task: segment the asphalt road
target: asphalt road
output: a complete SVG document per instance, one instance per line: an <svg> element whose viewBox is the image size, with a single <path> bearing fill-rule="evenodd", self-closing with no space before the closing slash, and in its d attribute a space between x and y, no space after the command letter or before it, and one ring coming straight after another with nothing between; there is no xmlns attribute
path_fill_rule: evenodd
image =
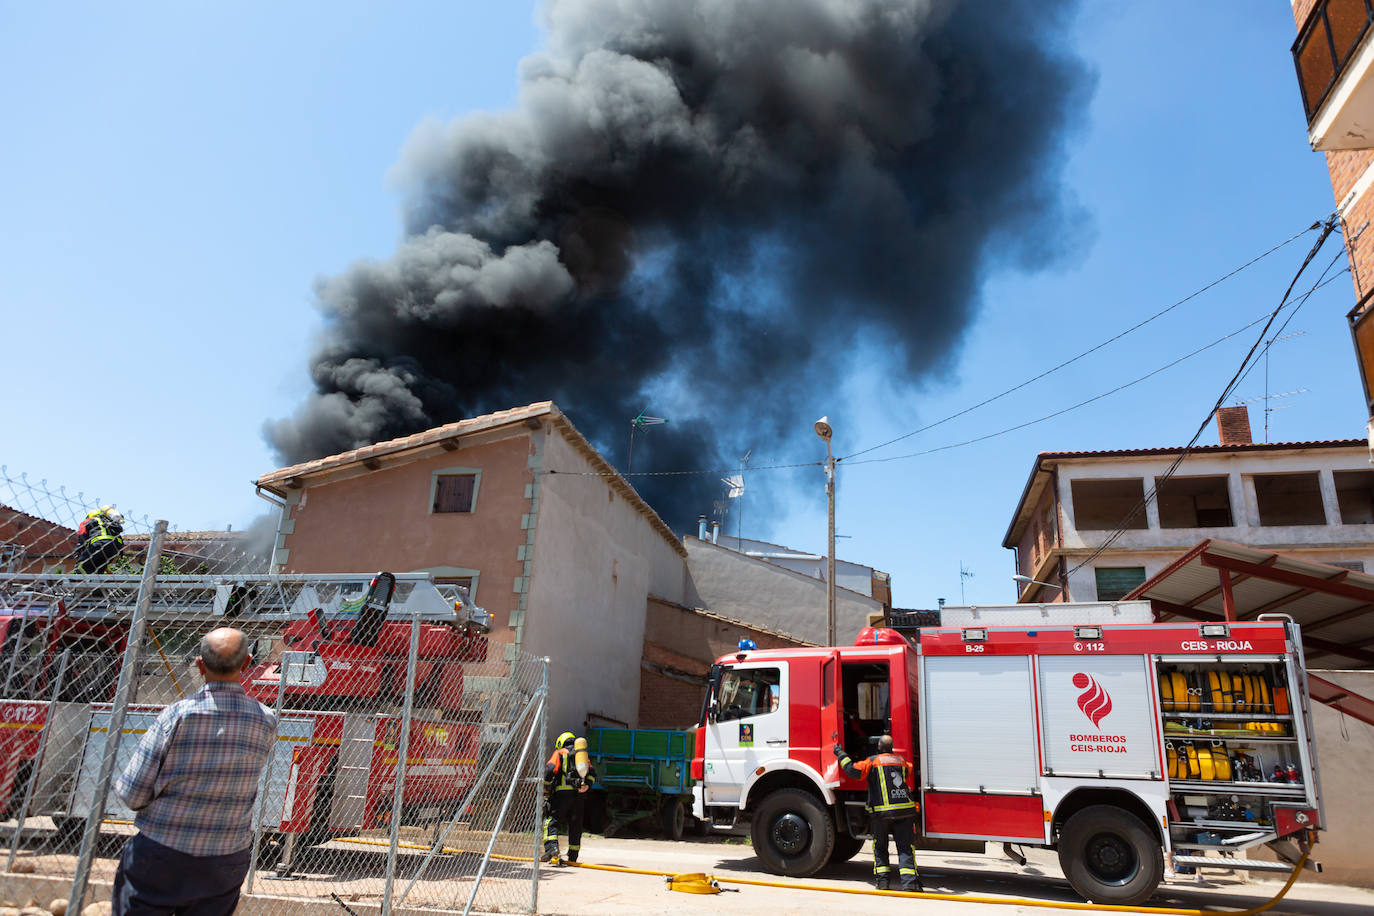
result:
<svg viewBox="0 0 1374 916"><path fill-rule="evenodd" d="M777 878L764 872L746 839L714 837L707 840L674 842L662 840L587 836L582 853L584 863L672 873L704 872L715 876L727 890L719 895L696 895L669 891L663 877L577 867L541 868L538 910L541 914L717 914L727 911L751 914L862 914L961 913L971 916L1017 913L1043 914L1083 912L1059 907L1028 906L1024 903L1082 903L1062 878L1053 853L1030 849L1030 860L1024 868L1000 855L919 855L918 868L929 891L961 897L988 896L1009 899L1006 905L983 905L965 901L847 893L871 888L871 849L867 846L852 860L808 879ZM1266 875L1263 881L1247 882L1240 877L1207 870L1201 884L1182 878L1169 879L1149 905L1166 907L1244 909L1269 900L1283 884ZM1270 913L1292 916L1374 916L1374 891L1300 881ZM804 889L762 887L730 882L734 879L800 884Z"/></svg>

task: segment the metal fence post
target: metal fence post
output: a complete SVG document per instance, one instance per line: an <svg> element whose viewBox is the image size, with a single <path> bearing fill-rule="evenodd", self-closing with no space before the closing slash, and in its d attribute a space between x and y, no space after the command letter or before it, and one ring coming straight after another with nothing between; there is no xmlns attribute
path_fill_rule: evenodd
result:
<svg viewBox="0 0 1374 916"><path fill-rule="evenodd" d="M52 729L53 711L61 694L71 652L69 648L62 653L49 707L48 719L43 729L35 755L12 837L5 871L12 871L16 856L20 837L38 782L38 776Z"/></svg>
<svg viewBox="0 0 1374 916"><path fill-rule="evenodd" d="M474 784L470 787L456 812L446 823L442 824L439 837L430 847L420 865L396 901L398 903L404 902L418 881L422 878L442 846L442 839L459 824L462 818L469 810L474 800L485 787L488 777L504 759L505 755L518 735L513 725L506 738L493 754ZM541 700L541 694L535 693L512 721L516 723L524 721L527 715Z"/></svg>
<svg viewBox="0 0 1374 916"><path fill-rule="evenodd" d="M465 916L471 912L478 892L485 874L511 802L519 782L519 775L522 771L532 742L537 730L532 722L531 728L523 747L515 769L515 776L506 792L493 829L492 834L482 858L463 912ZM542 714L545 707L545 698L541 696L538 709L541 724L543 720Z"/></svg>
<svg viewBox="0 0 1374 916"><path fill-rule="evenodd" d="M535 847L533 862L530 913L536 913L538 908L539 868L542 851L542 838L545 800L542 773L536 771L537 791L535 813ZM547 703L549 680L549 657L542 657L542 681L540 689L541 703L538 710L539 720L539 746L541 754L547 747Z"/></svg>
<svg viewBox="0 0 1374 916"><path fill-rule="evenodd" d="M392 908L392 896L399 842L399 830L403 812L405 779L409 753L409 740L417 676L420 629L419 610L412 617L407 675L397 758L385 883L380 916L390 916Z"/></svg>
<svg viewBox="0 0 1374 916"><path fill-rule="evenodd" d="M127 637L99 771L68 899L68 911L77 914L82 912L92 863L104 817L107 799L128 706L133 695L136 677L135 672L141 644L147 628L147 619L168 523L157 519L150 539L133 618Z"/></svg>
<svg viewBox="0 0 1374 916"><path fill-rule="evenodd" d="M257 803L255 807L253 825L253 839L249 869L247 877L245 893L249 895L253 892L262 835L262 822L265 812L274 758L280 745L278 741L280 733L282 708L286 678L284 667L278 669L278 687L274 710L276 719L274 734L273 747L259 782Z"/></svg>

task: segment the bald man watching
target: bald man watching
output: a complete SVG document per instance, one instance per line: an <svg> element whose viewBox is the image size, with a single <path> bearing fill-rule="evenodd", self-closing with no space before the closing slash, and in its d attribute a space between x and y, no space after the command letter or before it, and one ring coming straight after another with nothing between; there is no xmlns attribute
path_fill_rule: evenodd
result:
<svg viewBox="0 0 1374 916"><path fill-rule="evenodd" d="M114 782L114 790L136 813L137 834L125 843L113 886L113 916L230 916L236 907L251 854L251 823L260 775L269 758L276 734L275 714L245 694L239 679L252 662L247 637L235 628L222 627L202 637L196 664L206 683L198 693L166 708L142 737L127 768Z"/></svg>

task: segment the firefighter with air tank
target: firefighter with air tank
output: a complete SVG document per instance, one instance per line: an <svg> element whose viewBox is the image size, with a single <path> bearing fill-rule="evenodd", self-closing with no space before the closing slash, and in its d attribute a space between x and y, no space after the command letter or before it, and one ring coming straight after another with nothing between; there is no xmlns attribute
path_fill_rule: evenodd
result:
<svg viewBox="0 0 1374 916"><path fill-rule="evenodd" d="M898 869L901 891L924 892L923 887L916 870L913 848L914 824L916 805L911 795L912 771L910 764L893 750L893 738L889 735L882 735L878 744L878 753L855 764L839 744L834 745L833 751L843 771L852 779L866 778L868 790L867 809L869 813L873 839L875 887L880 890L889 890L891 870L888 854L888 837L892 837L898 851Z"/></svg>
<svg viewBox="0 0 1374 916"><path fill-rule="evenodd" d="M545 801L543 827L543 853L540 861L550 861L556 866L560 864L558 837L561 828L566 828L568 834L567 861L574 862L578 861L585 806L585 794L596 781L595 769L590 762L585 738L576 738L570 731L558 735L553 754L547 762L544 773Z"/></svg>

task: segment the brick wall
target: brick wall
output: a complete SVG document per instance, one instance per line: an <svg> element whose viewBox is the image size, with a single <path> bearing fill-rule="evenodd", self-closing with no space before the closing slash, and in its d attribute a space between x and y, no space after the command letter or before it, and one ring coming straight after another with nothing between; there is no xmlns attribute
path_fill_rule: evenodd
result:
<svg viewBox="0 0 1374 916"><path fill-rule="evenodd" d="M1369 188L1342 213L1342 229L1357 303L1374 287L1374 232L1369 227L1374 218L1374 188ZM1344 202L1352 187L1374 162L1374 150L1328 152L1327 159L1330 167L1334 194L1338 205Z"/></svg>
<svg viewBox="0 0 1374 916"><path fill-rule="evenodd" d="M1313 7L1317 4L1318 0L1293 0L1292 4L1296 27L1300 29Z"/></svg>
<svg viewBox="0 0 1374 916"><path fill-rule="evenodd" d="M1244 405L1219 408L1215 413L1219 436L1219 445L1252 444L1252 438L1248 410Z"/></svg>
<svg viewBox="0 0 1374 916"><path fill-rule="evenodd" d="M684 729L694 727L699 718L710 666L719 657L735 649L742 638L753 639L759 649L794 647L805 643L773 632L754 628L656 598L650 597L646 609L646 633L641 664L638 727Z"/></svg>

